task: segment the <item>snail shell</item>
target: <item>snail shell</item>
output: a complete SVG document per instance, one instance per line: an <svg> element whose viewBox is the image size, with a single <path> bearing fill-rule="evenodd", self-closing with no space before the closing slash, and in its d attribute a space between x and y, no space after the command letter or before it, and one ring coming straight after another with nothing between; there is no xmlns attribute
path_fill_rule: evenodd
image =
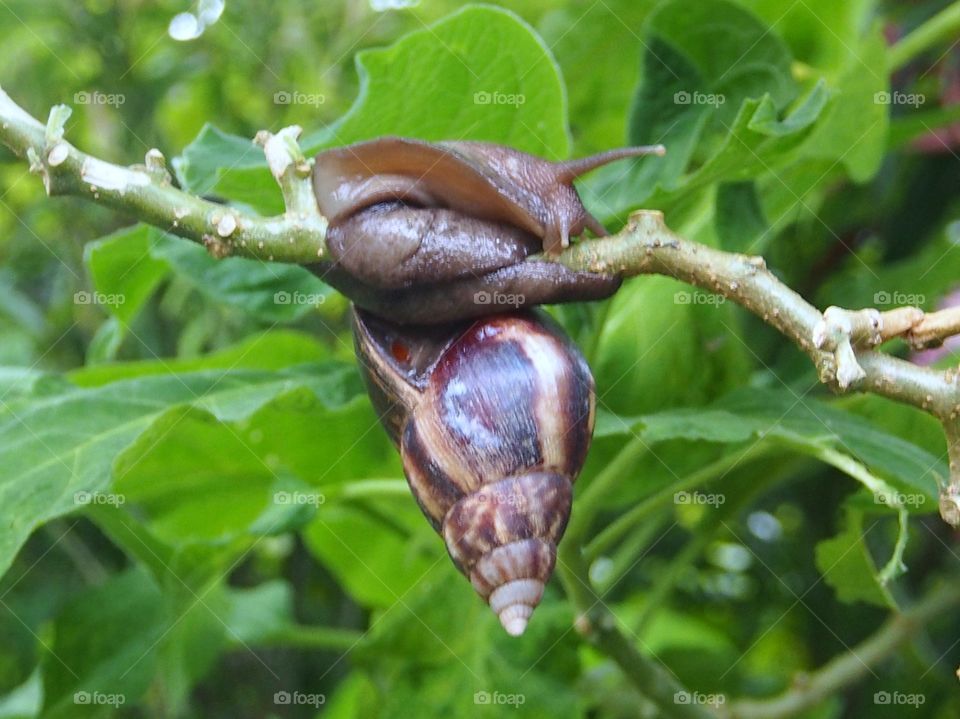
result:
<svg viewBox="0 0 960 719"><path fill-rule="evenodd" d="M582 355L552 322L537 313L504 314L441 327L400 327L355 309L354 330L357 351L372 400L392 440L399 447L407 481L423 513L444 540L451 559L498 616L508 634L521 635L554 569L557 545L565 529L571 508L572 486L584 462L593 430L595 403L593 378Z"/></svg>

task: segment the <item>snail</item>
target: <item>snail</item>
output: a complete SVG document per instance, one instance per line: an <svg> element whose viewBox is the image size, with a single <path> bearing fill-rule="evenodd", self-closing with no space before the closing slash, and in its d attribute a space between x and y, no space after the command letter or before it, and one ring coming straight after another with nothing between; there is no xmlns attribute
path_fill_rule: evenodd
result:
<svg viewBox="0 0 960 719"><path fill-rule="evenodd" d="M571 182L587 171L621 158L663 153L662 146L623 148L576 160L555 163L509 148L482 142L431 143L398 137L386 137L321 152L314 160L313 183L319 209L329 220L327 239L329 258L310 268L364 309L396 322L419 324L444 323L487 314L498 309L477 301L476 297L502 294L522 297L525 305L594 300L610 297L620 286L620 278L612 275L575 271L558 262L528 260L542 250L552 255L587 229L598 235L607 235L605 228L585 209Z"/></svg>
<svg viewBox="0 0 960 719"><path fill-rule="evenodd" d="M571 510L572 486L584 462L592 434L595 410L594 382L587 363L574 344L547 317L527 312L493 315L446 327L403 328L356 308L354 315L355 346L369 394L390 438L399 449L408 484L425 517L444 540L451 559L496 614L505 630L512 635L522 634L554 568L557 547Z"/></svg>
<svg viewBox="0 0 960 719"><path fill-rule="evenodd" d="M624 148L569 162L553 163L513 149L481 142L430 143L393 136L321 152L314 161L313 182L319 209L327 217L329 258L310 269L352 299L355 347L369 395L400 456L413 495L431 525L443 537L450 557L513 636L523 633L556 563L556 548L570 515L573 483L582 468L592 436L595 403L594 382L587 363L574 344L542 313L490 303L501 294L523 305L602 299L619 289L619 277L571 270L559 262L530 260L536 253L554 254L587 229L604 236L607 230L585 209L571 182L584 172L617 159L664 152L662 147Z"/></svg>

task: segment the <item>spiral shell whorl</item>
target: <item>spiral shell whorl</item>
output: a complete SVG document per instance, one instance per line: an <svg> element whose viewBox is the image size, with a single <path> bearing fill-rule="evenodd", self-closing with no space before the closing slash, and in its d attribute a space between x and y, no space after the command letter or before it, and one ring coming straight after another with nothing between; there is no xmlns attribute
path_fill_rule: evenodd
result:
<svg viewBox="0 0 960 719"><path fill-rule="evenodd" d="M567 524L572 497L572 486L567 478L551 472L533 472L484 485L452 506L442 522L442 533L452 559L498 616L505 629L512 635L521 635L533 610L541 602L544 586L554 570L557 544Z"/></svg>
<svg viewBox="0 0 960 719"><path fill-rule="evenodd" d="M595 413L594 382L580 351L547 318L531 312L492 316L450 329L446 342L440 334L391 327L358 313L356 327L358 354L367 359L365 377L381 417L399 447L408 484L424 515L443 537L452 560L498 616L508 634L521 634L554 569L557 548L570 514L573 482L579 473L589 447Z"/></svg>

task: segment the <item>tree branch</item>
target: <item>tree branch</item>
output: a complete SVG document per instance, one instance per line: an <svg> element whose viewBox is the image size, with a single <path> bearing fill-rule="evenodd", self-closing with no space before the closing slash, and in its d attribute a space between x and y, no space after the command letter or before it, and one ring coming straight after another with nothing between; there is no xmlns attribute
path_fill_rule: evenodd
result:
<svg viewBox="0 0 960 719"><path fill-rule="evenodd" d="M308 205L299 200L289 204L285 215L266 218L256 216L191 195L173 186L162 154L156 149L149 150L143 166L124 167L106 162L81 152L63 139L64 124L72 111L63 104L53 107L46 127L23 110L0 87L0 140L16 154L29 160L31 172L41 176L48 195L76 195L119 210L176 235L202 243L218 258L233 255L266 260L293 262L315 262L324 255L327 222L318 212L315 201ZM267 153L270 166L281 183L286 201L312 193L309 176L310 169L295 141L300 128L286 128L275 136L266 133L258 138Z"/></svg>
<svg viewBox="0 0 960 719"><path fill-rule="evenodd" d="M905 335L925 327L930 331L929 318L933 317L934 334L951 334L956 322L953 313L918 316L916 307L881 313L873 309L854 311L832 308L822 313L781 282L766 267L763 258L725 252L681 239L666 227L661 212L644 210L633 214L624 230L611 237L582 241L567 249L558 259L572 269L618 274L624 277L655 273L673 277L724 296L744 307L789 338L812 359L822 382L838 392L866 391L917 407L937 417L944 425L950 448L957 446L958 437L951 441L951 429L960 419L960 388L956 369L939 370L921 366L869 349L891 336ZM939 481L941 517L953 526L960 526L960 448L952 454L950 481Z"/></svg>
<svg viewBox="0 0 960 719"><path fill-rule="evenodd" d="M554 259L573 269L628 277L646 274L667 275L720 294L748 309L794 342L813 362L822 381L836 391L867 391L917 407L937 417L945 425L951 452L950 481L939 481L941 516L954 527L960 525L960 449L954 449L960 440L960 390L956 371L922 367L871 349L898 335L919 346L941 340L960 331L960 311L950 310L925 315L918 308L901 308L885 312L869 309L853 311L831 306L823 314L771 274L762 258L730 253L681 239L665 225L661 212L641 211L632 215L626 227L614 236L580 241L555 258L537 255L536 260ZM286 128L274 135L263 131L256 137L283 192L287 210L281 217L261 218L193 196L173 187L159 150L148 151L145 166L120 167L84 154L62 139L69 108L53 107L46 128L0 90L0 141L31 162L31 170L42 176L49 195L74 194L129 213L139 219L186 238L204 243L216 257L233 255L311 265L325 254L326 219L319 214L310 181L311 166L296 144L299 127Z"/></svg>
<svg viewBox="0 0 960 719"><path fill-rule="evenodd" d="M832 660L815 672L797 679L794 685L780 696L761 700L739 700L731 703L724 715L734 719L777 719L794 715L814 706L837 691L861 679L879 662L891 654L902 644L914 637L918 629L935 617L960 604L960 584L954 582L931 594L910 609L893 616L873 635L849 651Z"/></svg>
<svg viewBox="0 0 960 719"><path fill-rule="evenodd" d="M693 702L678 701L678 695L689 694L673 675L666 670L655 660L639 652L627 635L618 625L618 620L593 589L586 564L577 544L567 541L560 545L557 566L558 573L565 590L579 613L575 625L578 632L616 662L629 681L660 710L660 715L674 719L715 719L716 715L709 706Z"/></svg>

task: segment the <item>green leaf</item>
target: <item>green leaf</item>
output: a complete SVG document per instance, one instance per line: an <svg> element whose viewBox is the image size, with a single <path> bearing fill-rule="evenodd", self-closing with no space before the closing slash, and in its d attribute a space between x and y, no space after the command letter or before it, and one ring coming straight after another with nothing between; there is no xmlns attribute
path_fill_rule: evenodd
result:
<svg viewBox="0 0 960 719"><path fill-rule="evenodd" d="M508 10L487 6L468 6L430 27L406 35L389 48L359 52L355 61L362 85L357 102L334 129L337 145L391 134L428 140L459 139L486 140L506 144L518 149L555 159L566 157L569 150L565 116L565 99L558 68L546 45L529 25Z"/></svg>
<svg viewBox="0 0 960 719"><path fill-rule="evenodd" d="M337 577L338 581L356 601L367 607L389 607L431 573L446 571L442 539L434 535L411 497L407 499L376 499L359 506L333 504L325 505L304 534L304 539L311 552ZM466 593L473 593L466 581L462 588Z"/></svg>
<svg viewBox="0 0 960 719"><path fill-rule="evenodd" d="M740 4L756 13L775 29L790 48L796 59L811 67L833 73L845 63L851 51L857 44L876 9L876 0L849 0L840 4L832 0L810 0L786 5L780 0L739 0Z"/></svg>
<svg viewBox="0 0 960 719"><path fill-rule="evenodd" d="M260 214L266 216L281 215L285 209L283 197L275 178L265 167L264 163L261 161L249 167L232 166L218 169L215 187L217 194L230 199L232 203L248 206Z"/></svg>
<svg viewBox="0 0 960 719"><path fill-rule="evenodd" d="M947 475L943 460L902 438L891 434L863 418L812 398L802 398L789 391L745 389L735 392L704 409L674 410L632 418L599 416L595 435L599 437L634 432L646 441L660 442L672 439L685 439L724 443L739 443L762 437L782 442L795 449L821 458L824 450L835 450L866 465L891 482L898 491L918 494L924 499L909 503L911 511L927 512L936 510L937 478Z"/></svg>
<svg viewBox="0 0 960 719"><path fill-rule="evenodd" d="M160 417L114 463L114 491L136 507L156 537L172 545L196 542L221 542L239 535L277 534L307 523L314 514L325 517L329 510L322 490L348 481L397 470L394 450L376 426L376 418L357 381L352 401L334 404L304 387L281 393L240 421L222 421L210 412L193 407L175 407Z"/></svg>
<svg viewBox="0 0 960 719"><path fill-rule="evenodd" d="M454 571L446 555L441 557L443 568L434 569L388 607L376 613L363 647L350 653L355 665L378 673L389 672L391 679L369 696L360 714L394 718L409 716L411 706L424 707L428 717L481 715L480 710L474 711L476 693L519 695L523 706L499 702L500 713L491 705L491 716L508 716L534 707L536 716L581 717L573 684L580 665L575 634L569 630L575 617L549 588L520 644L506 634L487 605L476 596L468 581Z"/></svg>
<svg viewBox="0 0 960 719"><path fill-rule="evenodd" d="M889 105L878 101L878 95L889 90L887 63L887 45L880 27L876 27L855 46L847 49L847 56L841 72L831 84L834 99L803 148L804 154L812 158L840 161L855 182L865 182L877 172L884 156L889 128Z"/></svg>
<svg viewBox="0 0 960 719"><path fill-rule="evenodd" d="M114 491L139 509L152 532L166 543L189 542L218 539L238 533L254 522L267 505L269 489L273 482L273 470L257 460L248 448L247 441L236 432L223 432L216 417L209 412L187 406L174 408L159 417L114 463Z"/></svg>
<svg viewBox="0 0 960 719"><path fill-rule="evenodd" d="M815 399L800 399L792 393L750 390L734 394L717 405L735 413L746 414L769 422L771 431L784 431L801 438L814 449L818 437L822 437L830 447L835 448L874 469L884 479L891 481L899 491L920 494L927 499L917 506L911 507L911 511L928 512L936 510L938 478L947 477L947 469L945 461L901 437L891 434L865 419Z"/></svg>
<svg viewBox="0 0 960 719"><path fill-rule="evenodd" d="M260 166L264 164L262 149L255 145L250 138L243 138L223 132L207 122L198 135L184 150L181 156L174 159L172 164L183 189L194 194L205 195L213 191L218 180L220 168L241 169ZM274 181L273 189L276 194L280 194L279 188Z"/></svg>
<svg viewBox="0 0 960 719"><path fill-rule="evenodd" d="M745 100L733 122L727 127L728 133L717 147L717 152L685 181L684 187L688 190L723 180L743 181L769 172L788 160L809 134L809 130L817 120L827 104L828 94L825 84L817 83L805 97L781 120L772 100L768 95L756 100Z"/></svg>
<svg viewBox="0 0 960 719"><path fill-rule="evenodd" d="M237 420L249 415L278 395L305 386L333 407L356 395L358 383L353 366L327 367L306 366L275 372L245 370L225 371L210 370L176 375L149 376L120 381L94 388L72 388L19 405L16 415L0 415L0 463L5 469L0 481L0 574L6 571L19 548L35 527L46 521L81 508L85 501L111 500L96 494L107 491L114 459L172 406L184 404L205 410L223 421Z"/></svg>
<svg viewBox="0 0 960 719"><path fill-rule="evenodd" d="M896 608L895 602L887 589L877 578L878 572L865 541L866 536L878 520L872 520L865 530L863 514L849 509L846 513L845 527L836 537L819 542L816 547L816 564L827 583L835 589L839 600L849 603L861 601L883 607Z"/></svg>
<svg viewBox="0 0 960 719"><path fill-rule="evenodd" d="M227 371L236 369L277 370L301 364L329 359L331 352L311 336L291 330L273 330L251 336L234 345L199 358L150 360L123 362L84 368L71 372L68 377L73 384L86 387L98 386L124 379L215 369ZM3 375L0 369L0 389Z"/></svg>
<svg viewBox="0 0 960 719"><path fill-rule="evenodd" d="M40 339L48 329L46 319L43 313L33 300L18 290L10 273L5 270L0 270L0 318L6 318L15 326L35 339Z"/></svg>
<svg viewBox="0 0 960 719"><path fill-rule="evenodd" d="M687 90L707 90L722 94L726 99L714 121L720 124L730 120L743 100L769 94L777 107L782 108L795 97L796 89L790 70L791 54L779 35L752 13L736 4L725 0L671 0L660 5L649 21L648 33L681 50L702 79L702 85Z"/></svg>
<svg viewBox="0 0 960 719"><path fill-rule="evenodd" d="M353 719L358 716L364 716L375 710L376 684L363 672L355 670L339 683L334 694L325 705L323 716L327 719Z"/></svg>
<svg viewBox="0 0 960 719"><path fill-rule="evenodd" d="M565 158L569 152L564 89L555 60L534 30L511 11L488 6L468 6L431 26L405 35L388 48L360 51L355 59L361 87L353 107L334 125L308 135L301 141L308 156L330 145L342 145L390 134L430 140L484 140L500 143L553 159ZM279 193L260 152L250 142L207 126L175 164L179 176L192 191L214 191L232 200L248 203L262 213L271 214L279 210Z"/></svg>
<svg viewBox="0 0 960 719"><path fill-rule="evenodd" d="M95 365L115 359L125 335L125 327L116 317L112 317L100 325L87 348L86 359L87 365Z"/></svg>
<svg viewBox="0 0 960 719"><path fill-rule="evenodd" d="M756 254L762 252L768 241L774 236L765 217L755 182L748 182L721 183L717 189L715 217L716 228L721 248L728 251Z"/></svg>
<svg viewBox="0 0 960 719"><path fill-rule="evenodd" d="M294 599L292 585L276 579L251 588L238 589L230 588L226 592L229 599L229 612L224 618L227 628L227 634L232 641L248 645L257 644L281 633L294 624L293 609Z"/></svg>
<svg viewBox="0 0 960 719"><path fill-rule="evenodd" d="M158 646L156 682L163 695L162 702L174 714L183 714L187 709L192 687L207 673L227 644L226 627L222 618L229 610L229 602L222 579L220 573L199 592L178 582L172 587L165 587L165 594L168 604L165 626L166 632Z"/></svg>
<svg viewBox="0 0 960 719"><path fill-rule="evenodd" d="M792 77L790 52L774 30L748 11L730 2L701 0L692 3L675 0L662 4L648 21L643 77L636 94L630 125L630 143L664 142L668 151L664 158L647 158L626 174L614 168L602 169L583 183L586 202L604 217L618 216L645 203L665 210L689 200L691 191L719 181L744 181L770 173L787 161L811 132L811 128L827 104L828 94L823 83L815 83L798 103L799 87Z"/></svg>
<svg viewBox="0 0 960 719"><path fill-rule="evenodd" d="M625 143L626 122L634 88L639 78L639 64L634 61L643 49L640 29L656 3L652 0L606 0L593 5L566 4L555 7L541 17L536 24L537 29L560 63L568 95L569 113L579 156L603 151ZM609 52L610 48L617 48L617 52Z"/></svg>
<svg viewBox="0 0 960 719"><path fill-rule="evenodd" d="M44 709L42 715L44 719L104 716L111 716L117 707L132 705L147 688L156 667L158 645L167 629L161 592L145 572L134 570L113 577L104 584L80 595L57 619L54 626L55 638L44 663Z"/></svg>
<svg viewBox="0 0 960 719"><path fill-rule="evenodd" d="M153 231L152 254L168 263L176 275L190 283L196 290L219 304L236 309L270 322L289 322L313 312L333 291L318 278L302 266L264 262L242 258L215 259L198 244Z"/></svg>
<svg viewBox="0 0 960 719"><path fill-rule="evenodd" d="M122 298L122 302L104 305L111 314L125 324L129 324L168 272L168 266L166 262L153 256L151 252L151 237L155 231L145 225L136 225L118 231L85 246L84 258L97 292Z"/></svg>
<svg viewBox="0 0 960 719"><path fill-rule="evenodd" d="M610 302L610 309L602 329L592 363L597 383L598 407L615 412L652 412L661 407L707 403L740 384L748 366L745 345L730 336L737 324L732 306L719 297L667 278L649 277L626 285Z"/></svg>

